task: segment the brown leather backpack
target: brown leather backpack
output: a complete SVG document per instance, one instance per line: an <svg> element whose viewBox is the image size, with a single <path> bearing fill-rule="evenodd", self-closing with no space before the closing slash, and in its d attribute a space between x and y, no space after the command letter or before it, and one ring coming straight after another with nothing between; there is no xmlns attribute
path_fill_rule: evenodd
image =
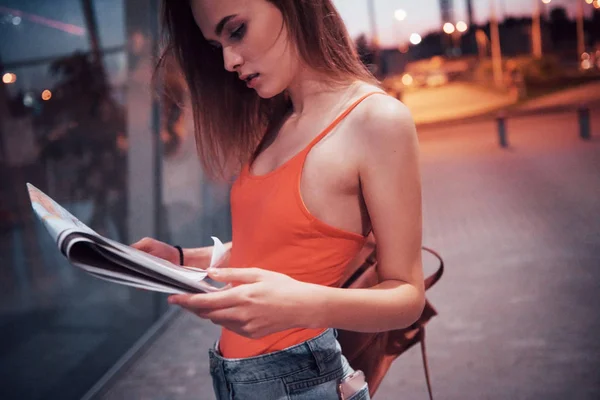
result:
<svg viewBox="0 0 600 400"><path fill-rule="evenodd" d="M433 399L425 348L425 324L438 313L426 299L426 304L420 318L410 327L385 332L369 333L338 330L338 340L341 345L343 353L355 370L362 370L366 377L371 397L373 397L385 375L396 358L414 345L420 341L426 381L430 399ZM342 280L344 288L366 288L374 286L378 283L378 277L376 271L376 248L374 240L369 240L361 252L348 269L347 276ZM430 253L439 260L439 266L436 272L425 279L425 289L427 290L437 282L443 274L444 264L439 254L429 248L423 247L424 251Z"/></svg>

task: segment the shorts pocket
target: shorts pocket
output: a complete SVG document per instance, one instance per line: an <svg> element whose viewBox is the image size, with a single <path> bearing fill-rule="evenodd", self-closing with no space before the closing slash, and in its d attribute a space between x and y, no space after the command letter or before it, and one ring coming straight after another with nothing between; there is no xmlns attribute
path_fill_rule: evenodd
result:
<svg viewBox="0 0 600 400"><path fill-rule="evenodd" d="M288 392L290 400L339 400L339 395L338 393L336 381L327 381L318 384L300 388L296 388Z"/></svg>
<svg viewBox="0 0 600 400"><path fill-rule="evenodd" d="M326 374L320 374L320 375L307 378L303 378L301 374L289 376L284 378L287 387L290 392L306 389L315 386L317 386L330 381L336 384L342 377L344 372L342 368L338 369Z"/></svg>
<svg viewBox="0 0 600 400"><path fill-rule="evenodd" d="M285 383L280 379L269 380L247 383L239 383L233 382L229 384L230 396L231 400L264 400L269 399L286 400L290 400Z"/></svg>

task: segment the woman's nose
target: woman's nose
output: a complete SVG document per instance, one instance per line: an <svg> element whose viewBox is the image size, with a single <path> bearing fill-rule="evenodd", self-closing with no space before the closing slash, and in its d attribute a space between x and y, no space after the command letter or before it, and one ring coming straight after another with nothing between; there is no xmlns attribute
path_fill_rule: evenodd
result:
<svg viewBox="0 0 600 400"><path fill-rule="evenodd" d="M231 46L223 47L224 66L227 71L234 72L243 64L243 59L240 54L234 51Z"/></svg>

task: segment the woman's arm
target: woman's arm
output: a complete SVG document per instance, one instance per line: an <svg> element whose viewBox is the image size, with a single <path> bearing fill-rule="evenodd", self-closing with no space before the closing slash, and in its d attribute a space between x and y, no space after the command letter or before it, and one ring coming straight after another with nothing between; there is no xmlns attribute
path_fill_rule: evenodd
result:
<svg viewBox="0 0 600 400"><path fill-rule="evenodd" d="M365 109L365 114L357 128L361 129L363 158L359 163L359 174L363 194L377 242L377 272L381 283L370 289L349 289L313 288L315 295L310 297L314 300L315 322L309 325L333 327L357 331L379 331L409 326L419 318L424 306L424 285L421 250L422 240L422 221L421 182L417 133L411 115L405 106L394 99L377 96Z"/></svg>
<svg viewBox="0 0 600 400"><path fill-rule="evenodd" d="M184 264L189 266L196 267L204 269L208 268L211 259L214 246L206 246L208 247L192 248L187 248L183 249L184 259ZM224 243L225 248L229 252L232 246L232 242Z"/></svg>
<svg viewBox="0 0 600 400"><path fill-rule="evenodd" d="M330 327L358 331L382 331L406 327L418 319L423 309L425 300L421 255L422 232L421 187L416 130L408 109L393 98L379 97L366 108L364 118L354 126L360 129L362 155L357 167L363 194L377 242L378 272L381 283L370 289L338 289L300 282L282 274L257 268L233 268L217 269L208 273L213 279L225 282L236 282L241 284L229 290L201 295L178 295L169 297L171 303L180 305L203 317L245 336L255 338L294 327Z"/></svg>
<svg viewBox="0 0 600 400"><path fill-rule="evenodd" d="M180 263L180 257L178 249L174 246L149 237L146 237L135 243L131 244L132 247L168 261L176 265ZM208 246L206 247L182 249L184 257L184 264L187 266L205 269L209 267L214 246ZM228 252L231 248L231 242L224 244ZM227 262L227 257L225 257L219 262Z"/></svg>

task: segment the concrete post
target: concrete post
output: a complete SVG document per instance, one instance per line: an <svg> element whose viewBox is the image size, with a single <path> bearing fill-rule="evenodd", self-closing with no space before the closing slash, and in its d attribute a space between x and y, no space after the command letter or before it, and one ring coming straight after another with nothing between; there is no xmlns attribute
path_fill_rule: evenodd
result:
<svg viewBox="0 0 600 400"><path fill-rule="evenodd" d="M506 129L506 119L505 115L501 114L496 118L498 133L499 143L500 147L505 148L509 147L508 146L507 134Z"/></svg>
<svg viewBox="0 0 600 400"><path fill-rule="evenodd" d="M580 136L583 140L588 140L591 138L590 115L590 109L586 106L580 106L578 110L578 116Z"/></svg>

